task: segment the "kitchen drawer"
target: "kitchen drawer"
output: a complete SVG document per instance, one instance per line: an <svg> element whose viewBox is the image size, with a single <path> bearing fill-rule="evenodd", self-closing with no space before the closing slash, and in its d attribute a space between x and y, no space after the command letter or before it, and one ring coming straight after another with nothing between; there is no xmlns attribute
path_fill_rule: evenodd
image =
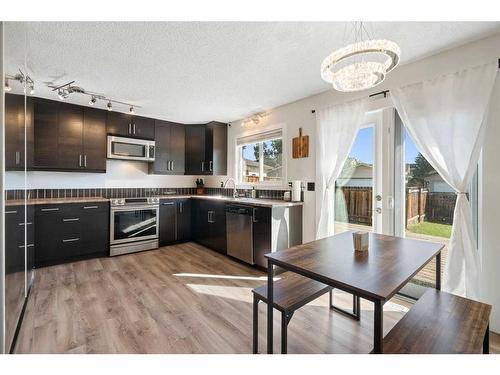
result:
<svg viewBox="0 0 500 375"><path fill-rule="evenodd" d="M35 215L38 216L53 216L60 215L64 209L64 205L48 204L45 204L41 205L37 205L35 209Z"/></svg>
<svg viewBox="0 0 500 375"><path fill-rule="evenodd" d="M75 217L71 215L63 215L58 221L56 230L58 231L61 238L74 237L80 237L81 231L85 228L82 228L81 219L80 217Z"/></svg>
<svg viewBox="0 0 500 375"><path fill-rule="evenodd" d="M80 236L63 236L63 237L59 246L59 257L63 259L66 258L78 257L81 253L82 244L82 240Z"/></svg>
<svg viewBox="0 0 500 375"><path fill-rule="evenodd" d="M74 209L84 213L88 213L91 214L95 212L100 212L109 210L109 202L84 202L86 203L82 203L74 204Z"/></svg>

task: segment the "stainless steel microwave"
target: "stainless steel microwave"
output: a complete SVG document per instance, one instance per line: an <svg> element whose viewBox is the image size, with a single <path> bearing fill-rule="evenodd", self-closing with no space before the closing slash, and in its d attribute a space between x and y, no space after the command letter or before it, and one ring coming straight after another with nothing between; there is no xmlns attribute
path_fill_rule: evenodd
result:
<svg viewBox="0 0 500 375"><path fill-rule="evenodd" d="M156 141L113 136L107 136L107 158L112 159L133 160L138 161L153 162L155 159L155 142Z"/></svg>

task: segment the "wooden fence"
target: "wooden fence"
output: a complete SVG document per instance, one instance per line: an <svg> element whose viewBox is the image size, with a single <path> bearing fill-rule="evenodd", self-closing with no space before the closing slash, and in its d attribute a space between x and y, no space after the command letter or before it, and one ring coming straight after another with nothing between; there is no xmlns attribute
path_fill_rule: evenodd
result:
<svg viewBox="0 0 500 375"><path fill-rule="evenodd" d="M372 187L341 187L344 196L349 223L355 223L368 225L372 225Z"/></svg>
<svg viewBox="0 0 500 375"><path fill-rule="evenodd" d="M426 211L425 212L426 220L432 222L436 222L448 224L453 224L453 217L457 195L451 192L445 193L434 192L428 194Z"/></svg>
<svg viewBox="0 0 500 375"><path fill-rule="evenodd" d="M430 192L426 189L418 188L408 188L406 192L406 226L425 221L452 224L454 210L456 199L456 194L452 193L440 193ZM349 223L354 223L368 225L372 225L373 196L371 187L347 187L345 186L341 188L345 201L348 219ZM336 220L340 219L337 211Z"/></svg>
<svg viewBox="0 0 500 375"><path fill-rule="evenodd" d="M427 201L428 190L419 188L408 188L406 191L406 226L417 223L425 221Z"/></svg>

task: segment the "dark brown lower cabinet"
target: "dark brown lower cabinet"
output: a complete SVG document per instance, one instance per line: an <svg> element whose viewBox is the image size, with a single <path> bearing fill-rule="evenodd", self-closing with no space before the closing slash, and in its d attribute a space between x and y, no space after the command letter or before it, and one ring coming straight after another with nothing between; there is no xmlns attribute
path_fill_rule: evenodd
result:
<svg viewBox="0 0 500 375"><path fill-rule="evenodd" d="M271 243L272 233L272 222L271 224L272 209L267 207L254 207L253 224L253 235L254 257L255 264L262 267L267 268L267 260L264 255L272 251Z"/></svg>
<svg viewBox="0 0 500 375"><path fill-rule="evenodd" d="M192 230L191 231L192 224L191 220L192 216L192 208L191 199L180 199L176 201L177 211L177 242L186 242L191 240L191 236Z"/></svg>
<svg viewBox="0 0 500 375"><path fill-rule="evenodd" d="M191 210L192 208L190 199L182 199L170 200L162 199L160 202L159 229L160 245L162 246L177 242L186 242L191 240Z"/></svg>
<svg viewBox="0 0 500 375"><path fill-rule="evenodd" d="M87 202L83 203L37 205L35 209L35 266L39 267L52 264L56 264L83 258L95 256L104 256L109 254L109 202Z"/></svg>
<svg viewBox="0 0 500 375"><path fill-rule="evenodd" d="M226 227L226 221L225 202L217 201L213 201L202 199L192 199L193 208L192 212L194 217L193 226L193 235L195 240L200 244L224 254L228 253L227 252Z"/></svg>
<svg viewBox="0 0 500 375"><path fill-rule="evenodd" d="M164 200L160 200L159 217L159 238L160 246L168 245L177 241L176 224L176 202L173 200Z"/></svg>

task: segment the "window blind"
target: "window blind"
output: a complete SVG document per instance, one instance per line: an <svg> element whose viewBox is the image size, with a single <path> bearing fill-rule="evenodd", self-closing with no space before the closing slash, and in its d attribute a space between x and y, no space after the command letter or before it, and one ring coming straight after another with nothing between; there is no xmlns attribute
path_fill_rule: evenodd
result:
<svg viewBox="0 0 500 375"><path fill-rule="evenodd" d="M244 136L239 138L237 138L237 146L261 142L274 139L281 138L282 138L282 129L272 129L274 130L265 131L257 134L253 134L248 136Z"/></svg>

